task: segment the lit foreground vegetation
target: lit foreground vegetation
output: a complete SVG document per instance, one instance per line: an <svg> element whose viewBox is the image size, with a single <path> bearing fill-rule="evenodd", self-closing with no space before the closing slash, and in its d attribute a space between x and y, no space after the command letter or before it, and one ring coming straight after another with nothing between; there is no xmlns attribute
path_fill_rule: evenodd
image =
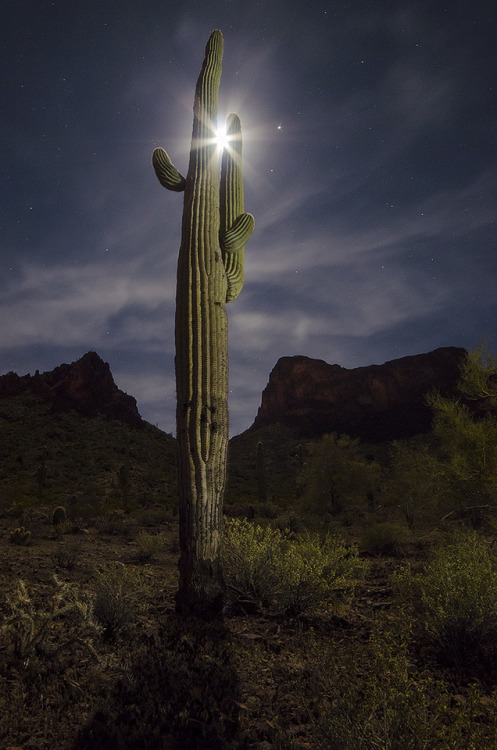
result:
<svg viewBox="0 0 497 750"><path fill-rule="evenodd" d="M221 624L179 619L174 612L176 540L174 522L163 519L158 533L149 533L128 517L96 522L84 536L68 525L62 538L32 513L33 544L28 547L7 543L2 551L4 600L2 604L0 664L1 747L66 748L345 748L497 748L497 560L492 539L478 531L463 528L442 538L425 557L414 550L400 558L369 556L341 537L311 533L296 534L244 521L230 521L226 530L225 561L230 608Z"/></svg>
<svg viewBox="0 0 497 750"><path fill-rule="evenodd" d="M471 390L472 369L489 373L473 358L461 385L467 401L432 396L435 414L433 435L389 446L363 446L345 437L329 436L305 446L288 447L298 464L296 492L287 501L275 490L275 472L265 477L263 497L249 492L228 503L223 554L228 604L222 621L208 623L178 617L173 610L177 584L178 530L173 504L136 501L132 482L126 488L127 513L112 509L124 487L117 484L99 509L96 479L90 507L78 500L55 525L54 506L36 497L6 506L0 517L0 747L123 750L235 749L424 750L497 748L497 548L495 542L497 499L497 436L492 371ZM273 454L270 435L263 436L267 463ZM284 449L279 434L274 451ZM479 413L470 407L473 396Z"/></svg>

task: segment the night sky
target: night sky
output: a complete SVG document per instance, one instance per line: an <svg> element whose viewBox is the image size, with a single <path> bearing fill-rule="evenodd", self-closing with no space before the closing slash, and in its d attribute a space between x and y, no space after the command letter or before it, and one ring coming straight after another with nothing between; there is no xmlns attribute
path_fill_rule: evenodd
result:
<svg viewBox="0 0 497 750"><path fill-rule="evenodd" d="M399 2L299 0L184 0L86 0L4 0L1 4L1 138L0 373L45 371L94 349L110 366L117 386L136 397L142 417L174 433L174 298L183 196L161 188L150 165L153 148L164 146L182 174L186 173L191 134L193 94L208 36L215 27L224 33L224 56L219 117L234 111L241 117L244 139L245 209L255 215L256 229L245 250L245 286L239 298L229 306L231 435L251 425L271 370L280 356L302 354L353 368L448 346L474 347L486 340L496 352L497 274L497 4L488 0Z"/></svg>

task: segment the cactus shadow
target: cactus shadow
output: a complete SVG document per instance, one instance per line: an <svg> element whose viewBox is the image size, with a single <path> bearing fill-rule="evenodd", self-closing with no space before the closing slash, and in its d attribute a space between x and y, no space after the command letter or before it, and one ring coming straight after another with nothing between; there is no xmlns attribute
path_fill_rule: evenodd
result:
<svg viewBox="0 0 497 750"><path fill-rule="evenodd" d="M221 621L205 622L195 618L183 619L171 613L152 642L140 645L131 656L130 664L117 678L112 690L80 731L72 750L179 750L185 748L192 750L225 750L238 747L239 681L231 659L233 651L230 635Z"/></svg>

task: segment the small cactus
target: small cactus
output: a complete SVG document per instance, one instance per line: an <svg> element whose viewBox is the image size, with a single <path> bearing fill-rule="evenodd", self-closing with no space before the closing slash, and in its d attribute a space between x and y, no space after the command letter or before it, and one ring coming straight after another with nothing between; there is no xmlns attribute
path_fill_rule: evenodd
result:
<svg viewBox="0 0 497 750"><path fill-rule="evenodd" d="M52 517L52 522L55 527L65 522L66 518L66 512L64 506L59 506L55 508Z"/></svg>
<svg viewBox="0 0 497 750"><path fill-rule="evenodd" d="M10 542L19 546L28 546L31 544L32 540L31 532L28 530L26 530L24 526L17 528L10 532Z"/></svg>

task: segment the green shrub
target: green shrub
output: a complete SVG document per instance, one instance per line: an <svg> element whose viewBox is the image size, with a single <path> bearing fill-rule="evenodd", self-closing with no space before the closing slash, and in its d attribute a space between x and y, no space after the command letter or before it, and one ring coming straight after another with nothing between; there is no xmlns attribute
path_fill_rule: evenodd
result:
<svg viewBox="0 0 497 750"><path fill-rule="evenodd" d="M361 537L360 548L366 552L375 555L390 555L398 557L402 555L405 543L406 537L405 531L399 525L387 522L382 523L374 523L369 525L365 528Z"/></svg>
<svg viewBox="0 0 497 750"><path fill-rule="evenodd" d="M287 615L296 616L307 610L322 604L329 596L333 590L343 585L346 579L358 566L357 549L347 547L341 539L327 535L323 541L318 535L309 533L293 538L290 532L256 525L244 520L233 519L227 523L223 556L224 575L228 589L234 599L253 599L265 606L270 606Z"/></svg>
<svg viewBox="0 0 497 750"><path fill-rule="evenodd" d="M459 695L460 702L455 703L453 695L445 683L426 672L417 671L411 661L409 654L409 618L404 618L387 631L374 630L368 643L356 644L355 650L333 639L326 643L306 633L306 667L301 672L299 683L292 685L292 691L298 695L299 701L315 719L316 730L322 735L319 747L336 750L455 750L462 748L473 750L491 746L495 735L495 725L487 726L479 720L482 708L482 694L475 685L468 686L467 695ZM285 681L290 683L291 675Z"/></svg>
<svg viewBox="0 0 497 750"><path fill-rule="evenodd" d="M63 568L69 570L73 570L77 564L81 554L81 545L77 542L71 542L73 543L60 544L52 555L52 560L57 567Z"/></svg>
<svg viewBox="0 0 497 750"><path fill-rule="evenodd" d="M358 567L357 550L353 548L348 548L340 538L329 535L321 542L318 535L307 533L293 540L286 539L280 549L280 554L277 558L276 573L279 584L276 594L276 599L280 609L287 615L297 616L306 610L314 608L326 600L333 591L345 584L346 580Z"/></svg>
<svg viewBox="0 0 497 750"><path fill-rule="evenodd" d="M123 514L114 513L108 518L100 522L98 528L98 533L103 535L118 536L122 536L126 538L130 538L133 535L134 531L132 524L129 518Z"/></svg>
<svg viewBox="0 0 497 750"><path fill-rule="evenodd" d="M108 639L112 638L120 631L130 624L136 617L138 610L138 605L140 582L140 576L134 571L121 564L117 564L96 572L93 587L95 597L94 606L94 614L98 621L104 628L104 637Z"/></svg>
<svg viewBox="0 0 497 750"><path fill-rule="evenodd" d="M385 476L384 497L385 504L392 506L400 506L409 530L416 526L435 523L446 512L445 508L451 506L446 504L447 487L445 479L445 466L436 452L432 439L428 444L424 444L419 438L404 442L393 442L391 460L387 475Z"/></svg>
<svg viewBox="0 0 497 750"><path fill-rule="evenodd" d="M276 584L274 577L275 557L276 549L282 533L269 527L262 527L245 520L231 519L226 522L223 552L223 567L227 587L233 598L238 599L251 599L268 604L273 595Z"/></svg>
<svg viewBox="0 0 497 750"><path fill-rule="evenodd" d="M140 531L136 539L136 543L138 547L137 558L140 562L147 562L157 557L160 553L164 552L166 545L166 541L163 534L150 534L144 531Z"/></svg>
<svg viewBox="0 0 497 750"><path fill-rule="evenodd" d="M474 531L459 531L438 546L433 552L424 572L415 574L407 571L393 578L400 595L409 595L412 602L415 618L422 636L437 647L440 657L456 666L473 666L486 663L490 666L489 658L497 658L497 567L495 557L489 549L489 544Z"/></svg>
<svg viewBox="0 0 497 750"><path fill-rule="evenodd" d="M374 498L380 475L380 466L374 461L370 461L365 457L359 440L335 433L322 436L321 440L308 443L305 457L299 477L302 510L317 514L321 517L325 514L334 516L351 507L362 507L368 495Z"/></svg>

